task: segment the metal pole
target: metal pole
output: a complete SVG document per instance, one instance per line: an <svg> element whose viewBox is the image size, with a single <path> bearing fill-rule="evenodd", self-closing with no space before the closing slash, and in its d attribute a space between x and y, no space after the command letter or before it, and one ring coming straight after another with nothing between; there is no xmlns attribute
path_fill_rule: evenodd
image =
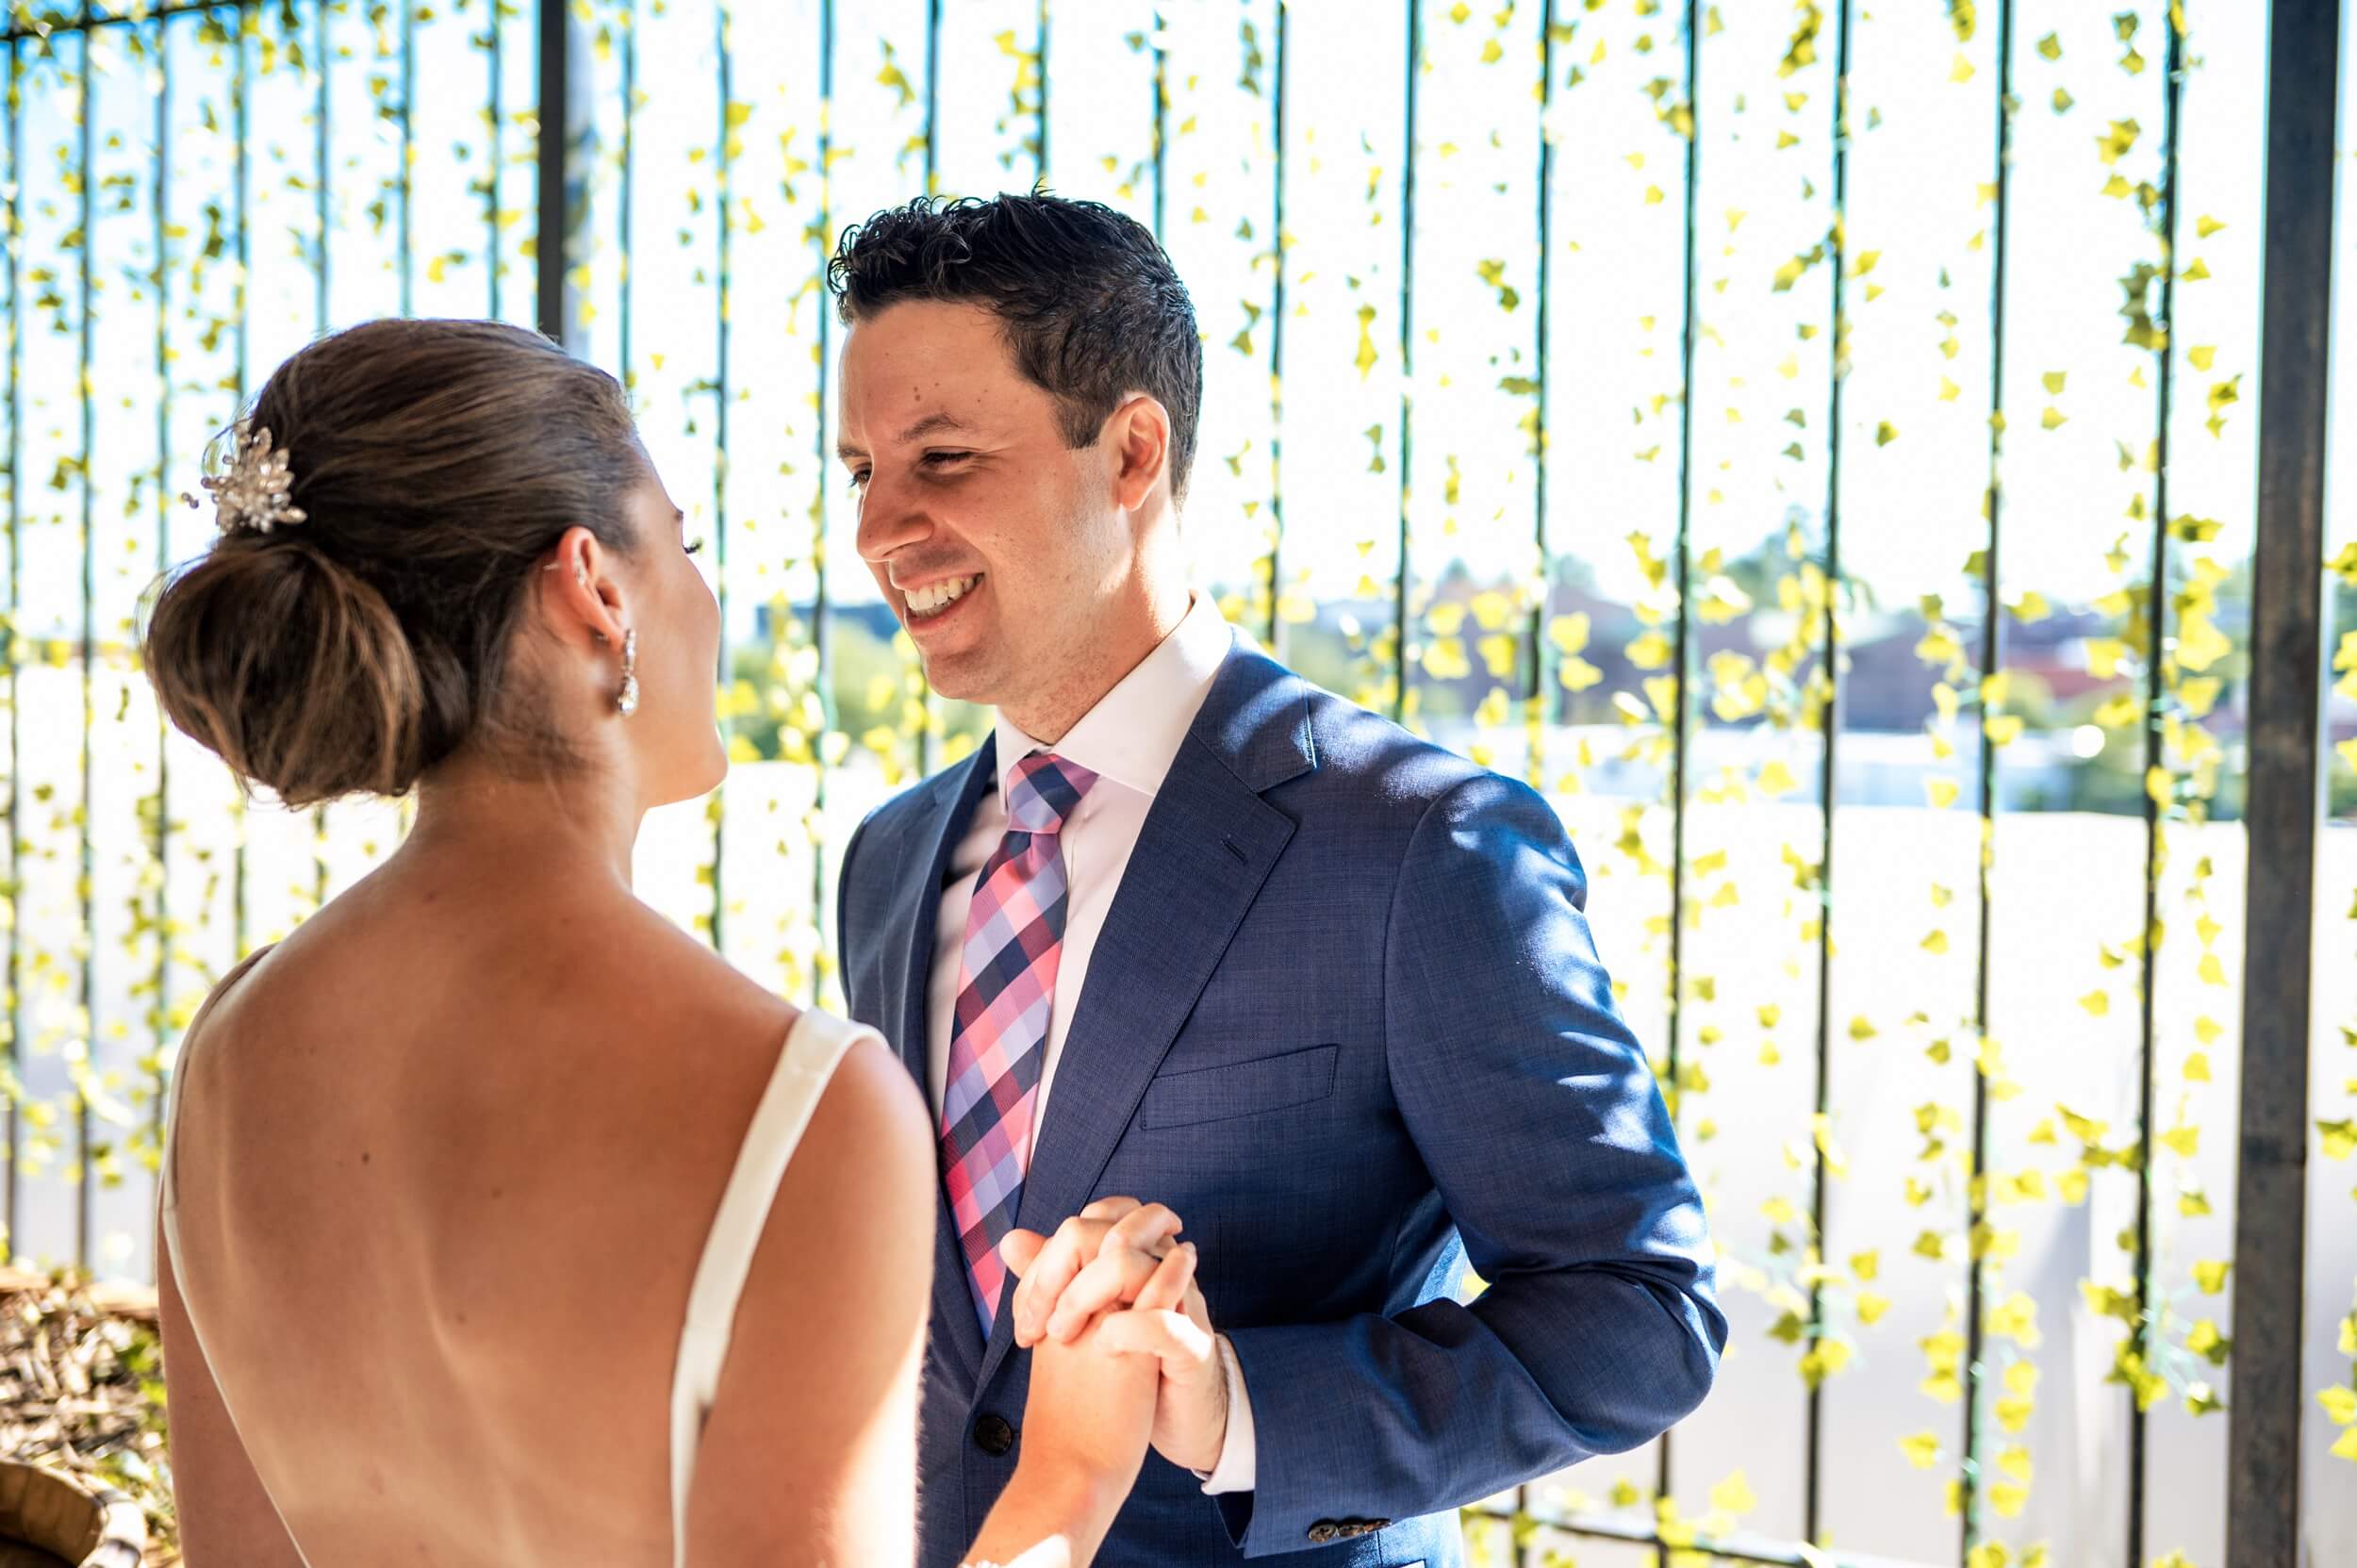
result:
<svg viewBox="0 0 2357 1568"><path fill-rule="evenodd" d="M1699 329L1696 218L1702 108L1699 92L1703 14L1701 0L1687 0L1684 22L1686 95L1689 112L1684 163L1678 473L1674 550L1677 602L1674 625L1673 745L1670 786L1672 812L1670 943L1665 1049L1667 1104L1673 1129L1677 1121L1684 970L1684 919L1689 734L1689 668L1692 655L1689 527L1691 518L1692 406ZM1665 1432L1656 1440L1656 1499L1670 1496L1673 1486L1672 1432Z"/></svg>
<svg viewBox="0 0 2357 1568"><path fill-rule="evenodd" d="M1995 836L1997 771L1986 697L1976 704L1980 830L1976 859L1977 921L1970 1162L1967 1177L1967 1264L1963 1389L1959 1561L1969 1561L1979 1540L1981 1490L1980 1402L1983 1380L1985 1268L1975 1241L1986 1219L1989 1099L1978 1043L1986 1037L1989 1023L1992 867ZM1996 107L1995 207L1991 289L1992 339L1986 510L1989 529L1983 557L1982 693L1986 693L2003 663L2001 555L2003 428L2011 211L2014 20L2012 0L2001 0L1995 41L2000 75Z"/></svg>
<svg viewBox="0 0 2357 1568"><path fill-rule="evenodd" d="M537 131L536 135L537 188L536 249L538 330L560 344L565 343L570 314L565 307L568 201L567 170L569 97L568 0L539 0ZM404 14L404 93L403 107L405 145L409 110L407 92L410 23ZM404 159L404 187L405 197L408 176Z"/></svg>
<svg viewBox="0 0 2357 1568"><path fill-rule="evenodd" d="M1828 391L1825 602L1822 615L1824 702L1820 715L1822 741L1820 776L1821 832L1819 871L1818 983L1814 1112L1821 1129L1831 1114L1832 1002L1838 745L1841 725L1838 607L1840 591L1840 466L1845 405L1843 392L1848 320L1846 289L1851 49L1854 29L1854 6L1846 0L1839 8L1835 76L1832 204L1835 221L1831 243L1831 361ZM1804 1464L1804 1540L1814 1544L1821 1539L1823 1494L1823 1381L1821 1377L1808 1384ZM1824 1136L1812 1138L1811 1237L1821 1263L1825 1254L1830 1172ZM1812 1350L1821 1345L1825 1324L1821 1280L1809 1286L1809 1320Z"/></svg>
<svg viewBox="0 0 2357 1568"><path fill-rule="evenodd" d="M2320 790L2323 513L2327 439L2339 0L2274 0L2270 41L2257 520L2253 585L2249 735L2247 910L2233 1309L2235 1345L2228 1467L2228 1568L2299 1568L2299 1460L2314 868Z"/></svg>

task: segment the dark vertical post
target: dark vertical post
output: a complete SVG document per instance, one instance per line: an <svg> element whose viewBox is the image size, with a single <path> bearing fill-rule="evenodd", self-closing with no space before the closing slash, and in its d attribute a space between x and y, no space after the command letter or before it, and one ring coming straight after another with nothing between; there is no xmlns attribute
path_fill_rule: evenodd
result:
<svg viewBox="0 0 2357 1568"><path fill-rule="evenodd" d="M233 371L235 403L241 416L247 399L250 376L251 174L249 29L255 25L245 7L230 8L237 24L233 37L236 54L232 91L237 276L234 297L236 357ZM249 937L246 887L250 863L244 829L246 806L241 792L232 808L232 821L236 824L231 897L232 941L231 963L240 962L246 956Z"/></svg>
<svg viewBox="0 0 2357 1568"><path fill-rule="evenodd" d="M84 0L78 58L80 239L77 254L78 299L77 376L80 420L80 522L82 552L81 745L81 802L78 842L81 930L90 939L79 967L86 1070L94 1075L98 1008L93 788L95 778L95 668L100 657L95 599L97 575L92 458L96 422L92 374L95 187L94 162L96 146L91 58L92 5ZM91 1154L91 1109L88 1090L78 1081L74 1094L79 1178L75 1191L75 1262L80 1267L90 1267L94 1175Z"/></svg>
<svg viewBox="0 0 2357 1568"><path fill-rule="evenodd" d="M2137 1152L2134 1264L2136 1352L2149 1369L2158 1337L2151 1277L2153 1263L2151 1222L2160 881L2165 856L2167 812L2150 784L2164 763L2161 709L2165 689L2163 668L2168 597L2168 491L2175 364L2174 283L2178 272L2177 223L2184 68L2183 37L2173 5L2163 8L2162 25L2166 28L2163 171L2159 212L2153 221L2161 239L2159 331L2155 347L2157 387L2154 454L2154 510L2148 603L2142 809L2147 832L2140 970ZM2149 1457L2147 1420L2141 1396L2133 1385L2127 1390L2129 1425L2127 1561L2145 1561L2145 1501Z"/></svg>
<svg viewBox="0 0 2357 1568"><path fill-rule="evenodd" d="M1271 310L1270 447L1270 545L1268 560L1267 649L1272 657L1283 658L1281 621L1277 612L1283 552L1282 424L1287 265L1285 224L1287 41L1289 8L1282 0L1274 5L1275 46L1271 96L1274 146L1270 254L1274 270ZM1158 69L1155 131L1158 159L1161 131L1161 91ZM1161 173L1157 164L1158 237Z"/></svg>
<svg viewBox="0 0 2357 1568"><path fill-rule="evenodd" d="M2247 806L2248 891L2233 1310L2235 1348L2228 1471L2228 1568L2298 1568L2312 926L2321 749L2323 503L2327 449L2339 0L2274 0L2270 42L2256 551L2254 559Z"/></svg>
<svg viewBox="0 0 2357 1568"><path fill-rule="evenodd" d="M1698 82L1705 11L1700 0L1688 0L1684 21L1686 98L1689 110L1684 168L1678 464L1675 552L1677 607L1674 624L1673 700L1671 799L1673 813L1669 977L1665 1047L1668 1103L1673 1126L1677 1118L1682 1015L1685 845L1689 751L1689 673L1692 652L1689 537L1691 509L1692 409L1698 329L1696 212L1702 112ZM1656 1440L1656 1497L1669 1496L1673 1486L1671 1432Z"/></svg>
<svg viewBox="0 0 2357 1568"><path fill-rule="evenodd" d="M1536 234L1534 354L1532 362L1535 400L1532 450L1534 469L1534 545L1538 567L1538 586L1527 630L1530 664L1527 691L1525 782L1536 789L1545 789L1543 723L1552 690L1546 627L1551 596L1551 555L1548 521L1550 388L1547 375L1553 205L1553 146L1548 123L1553 106L1554 39L1552 0L1540 7L1541 66Z"/></svg>
<svg viewBox="0 0 2357 1568"><path fill-rule="evenodd" d="M7 1241L0 1257L14 1259L20 1207L20 1108L23 1053L20 1032L23 955L23 859L21 672L16 654L16 620L21 611L22 529L20 391L23 334L17 238L22 232L22 115L18 91L19 41L12 33L7 42L7 82L0 85L0 109L8 127L7 226L0 256L8 279L8 543L6 657L8 673L8 753L7 816L9 916L6 934L5 1022L10 1084L6 1110L7 1166L4 1178Z"/></svg>
<svg viewBox="0 0 2357 1568"><path fill-rule="evenodd" d="M315 141L316 172L315 216L318 226L315 253L315 335L324 335L330 327L331 141L328 25L328 7L321 4L313 15L316 74ZM310 812L313 862L313 910L326 903L330 885L329 807L323 804ZM492 315L497 316L497 286L494 280ZM496 37L497 8L494 5L492 21ZM492 139L496 170L497 132Z"/></svg>
<svg viewBox="0 0 2357 1568"><path fill-rule="evenodd" d="M493 0L488 8L486 35L487 45L488 172L485 192L486 259L488 318L501 319L503 258L498 216L503 170L506 120L503 88L503 65L504 24L501 0ZM321 6L323 34L325 6Z"/></svg>
<svg viewBox="0 0 2357 1568"><path fill-rule="evenodd" d="M1404 722L1409 684L1408 658L1409 609L1412 580L1410 506L1412 458L1412 363L1414 260L1416 238L1415 184L1422 41L1421 18L1424 0L1407 0L1406 101L1403 137L1400 315L1400 357L1398 514L1397 523L1398 559L1395 581L1393 718Z"/></svg>
<svg viewBox="0 0 2357 1568"><path fill-rule="evenodd" d="M1038 0L1034 69L1037 99L1035 112L1036 140L1033 190L1045 189L1048 180L1048 163L1050 143L1048 111L1048 59L1050 30L1049 0Z"/></svg>
<svg viewBox="0 0 2357 1568"><path fill-rule="evenodd" d="M1850 128L1850 62L1855 18L1852 0L1842 0L1835 71L1832 197L1830 372L1828 387L1825 602L1822 619L1824 703L1819 715L1822 740L1820 779L1821 831L1818 883L1818 1009L1813 1110L1821 1129L1831 1109L1833 916L1838 757L1841 721L1838 607L1840 600L1840 478L1848 322L1846 288ZM1823 1487L1823 1389L1821 1377L1809 1385L1805 1412L1803 1539L1813 1546L1820 1541ZM1811 1236L1821 1263L1826 1250L1829 1167L1824 1136L1812 1137ZM1822 1283L1813 1279L1808 1290L1811 1347L1821 1343L1824 1328Z"/></svg>
<svg viewBox="0 0 2357 1568"><path fill-rule="evenodd" d="M1980 1473L1980 1399L1982 1385L1984 1265L1975 1243L1987 1210L1986 1182L1989 1102L1977 1041L1988 1029L1992 923L1990 895L1996 814L1996 767L1985 700L1976 705L1980 832L1976 864L1977 918L1970 1164L1967 1174L1967 1264L1960 1477L1960 1561L1968 1561L1979 1537ZM2007 265L2010 245L2014 35L2012 0L2000 0L1995 43L2000 75L1996 106L1995 209L1991 290L1992 323L1987 481L1985 498L1989 535L1983 553L1982 692L2002 667L2003 657L2000 563L2003 494L2001 483L2007 308Z"/></svg>
<svg viewBox="0 0 2357 1568"><path fill-rule="evenodd" d="M536 184L536 248L538 329L559 344L565 343L571 316L565 304L568 223L568 167L569 117L569 0L538 0ZM407 308L407 150L413 47L410 7L404 7L404 312Z"/></svg>
<svg viewBox="0 0 2357 1568"><path fill-rule="evenodd" d="M157 291L156 371L157 385L155 568L159 577L172 567L170 541L174 489L168 480L172 470L172 393L170 338L171 276L167 198L170 190L172 87L170 20L158 17L155 26L157 81L155 102L151 239L155 268L153 284ZM152 827L152 850L157 869L153 920L155 949L154 989L148 1019L156 1069L152 1076L149 1130L157 1152L161 1155L168 1079L161 1065L171 1025L172 929L170 894L170 726L159 710L157 718L156 803Z"/></svg>
<svg viewBox="0 0 2357 1568"><path fill-rule="evenodd" d="M819 221L813 232L816 263L821 282L816 297L817 345L816 368L814 457L817 481L811 513L815 579L811 626L812 644L817 654L816 681L824 731L833 731L836 722L827 567L827 495L832 454L827 442L829 358L834 304L825 279L835 239L832 197L832 137L834 31L834 0L821 0L819 28L819 109L815 167L819 195ZM810 741L816 774L813 809L822 823L828 801L828 767L824 758L823 733ZM831 893L824 854L813 855L812 909L827 910ZM813 963L811 1000L814 1006L823 1002L823 956Z"/></svg>
<svg viewBox="0 0 2357 1568"><path fill-rule="evenodd" d="M634 311L636 273L629 262L635 239L635 134L637 88L637 30L638 0L624 0L621 99L621 164L618 203L619 244L621 255L618 308L618 373L626 393L635 408L636 385L634 354Z"/></svg>
<svg viewBox="0 0 2357 1568"><path fill-rule="evenodd" d="M1154 53L1151 156L1154 169L1154 190L1152 209L1152 228L1158 242L1164 239L1168 94L1166 74L1167 61L1159 17L1149 41Z"/></svg>
<svg viewBox="0 0 2357 1568"><path fill-rule="evenodd" d="M716 7L718 104L716 150L717 211L716 306L715 424L712 542L716 593L720 623L716 679L725 692L731 678L728 573L728 501L731 389L730 378L732 258L733 142L735 135L732 119L733 79L730 0L720 0ZM713 799L713 867L710 906L710 939L715 950L722 950L726 894L725 833L727 790L724 784Z"/></svg>
<svg viewBox="0 0 2357 1568"><path fill-rule="evenodd" d="M401 6L401 92L399 109L401 161L396 192L400 233L399 279L399 307L402 317L413 315L413 288L412 166L414 152L413 107L415 75L415 5ZM541 0L544 31L552 10L561 11L562 0ZM541 317L542 329L546 332L550 319L545 303ZM541 277L546 282L548 262L544 252ZM544 290L540 297L544 302L552 297ZM544 188L542 213L546 213Z"/></svg>

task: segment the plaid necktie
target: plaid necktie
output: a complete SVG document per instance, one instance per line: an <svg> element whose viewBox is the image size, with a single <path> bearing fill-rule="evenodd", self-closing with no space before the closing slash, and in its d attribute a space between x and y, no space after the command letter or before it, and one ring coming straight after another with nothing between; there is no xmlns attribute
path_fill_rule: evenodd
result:
<svg viewBox="0 0 2357 1568"><path fill-rule="evenodd" d="M990 1333L1006 1271L996 1246L1014 1226L1030 1149L1033 1108L1041 1072L1064 927L1067 883L1058 838L1062 826L1097 775L1048 753L1033 751L1014 765L1006 789L1009 829L978 875L963 946L941 1120L943 1179L966 1261L968 1279L985 1339Z"/></svg>

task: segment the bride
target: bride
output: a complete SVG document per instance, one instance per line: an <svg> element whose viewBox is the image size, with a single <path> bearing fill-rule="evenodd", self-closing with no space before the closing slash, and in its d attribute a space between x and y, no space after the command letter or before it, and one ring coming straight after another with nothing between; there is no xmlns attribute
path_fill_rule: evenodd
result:
<svg viewBox="0 0 2357 1568"><path fill-rule="evenodd" d="M766 992L637 900L630 885L633 841L648 808L710 792L726 767L712 712L720 618L614 380L528 332L488 322L380 321L327 338L291 357L260 391L214 494L220 539L157 592L145 639L146 667L172 720L289 805L417 790L415 829L383 867L223 981L188 1032L172 1108L157 1244L175 1491L190 1566L904 1564L912 1560L916 1389L937 1205L935 1141L920 1093L880 1036ZM976 1560L1085 1563L1143 1463L1158 1367L1098 1341L1112 1314L1075 1344L1039 1346L1015 1477L981 1530ZM1096 1263L1099 1297L1150 1312L1178 1307L1195 1264L1167 1211L1145 1208L1115 1228Z"/></svg>

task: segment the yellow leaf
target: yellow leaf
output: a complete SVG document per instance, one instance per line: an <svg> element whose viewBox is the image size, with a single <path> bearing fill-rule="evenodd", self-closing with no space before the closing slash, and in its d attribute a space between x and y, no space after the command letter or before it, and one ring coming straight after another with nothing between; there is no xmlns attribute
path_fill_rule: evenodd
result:
<svg viewBox="0 0 2357 1568"><path fill-rule="evenodd" d="M2323 1151L2327 1157L2337 1161L2348 1158L2353 1150L2357 1150L2357 1117L2330 1122L2319 1120L2317 1124L2322 1139Z"/></svg>
<svg viewBox="0 0 2357 1568"><path fill-rule="evenodd" d="M1994 1482L1987 1489L1987 1498L1992 1508L2001 1517L2009 1519L2018 1517L2026 1502L2028 1494L2026 1488L2008 1482Z"/></svg>
<svg viewBox="0 0 2357 1568"><path fill-rule="evenodd" d="M2336 1426L2347 1427L2357 1421L2357 1390L2345 1385L2333 1385L2319 1391L2316 1397L2331 1421Z"/></svg>
<svg viewBox="0 0 2357 1568"><path fill-rule="evenodd" d="M1926 780L1927 798L1934 808L1946 808L1953 804L1960 792L1960 785L1953 779L1935 777ZM2357 767L2357 742L2346 743L2341 749L2349 752L2352 768Z"/></svg>
<svg viewBox="0 0 2357 1568"><path fill-rule="evenodd" d="M2100 990L2089 993L2080 999L2080 1005L2092 1015L2101 1017L2107 1015L2109 1010L2109 1000L2108 994Z"/></svg>
<svg viewBox="0 0 2357 1568"><path fill-rule="evenodd" d="M1928 1470L1936 1467L1939 1461L1941 1449L1938 1437L1933 1431L1925 1430L1898 1440L1902 1452L1916 1468Z"/></svg>
<svg viewBox="0 0 2357 1568"><path fill-rule="evenodd" d="M2343 1430L2328 1451L2332 1457L2357 1461L2357 1426L2353 1426Z"/></svg>
<svg viewBox="0 0 2357 1568"><path fill-rule="evenodd" d="M1854 1041L1861 1042L1874 1037L1877 1032L1867 1017L1861 1015L1854 1017L1849 1026L1849 1036Z"/></svg>
<svg viewBox="0 0 2357 1568"><path fill-rule="evenodd" d="M2019 1444L2012 1444L2001 1451L1996 1458L1997 1467L2006 1475L2026 1485L2032 1478L2033 1472L2031 1456L2026 1448Z"/></svg>
<svg viewBox="0 0 2357 1568"><path fill-rule="evenodd" d="M2162 1134L2159 1141L2181 1156L2186 1158L2193 1158L2198 1151L2200 1128L2190 1125L2182 1125Z"/></svg>
<svg viewBox="0 0 2357 1568"><path fill-rule="evenodd" d="M2214 345L2201 345L2189 348L2187 357L2194 369L2206 372L2212 369L2217 350Z"/></svg>
<svg viewBox="0 0 2357 1568"><path fill-rule="evenodd" d="M2216 1295L2222 1293L2232 1264L2225 1261L2199 1261L2193 1266L2192 1273L2199 1288L2203 1294Z"/></svg>
<svg viewBox="0 0 2357 1568"><path fill-rule="evenodd" d="M1709 1495L1711 1507L1717 1510L1739 1516L1757 1507L1757 1500L1747 1481L1744 1472L1739 1469L1711 1489Z"/></svg>
<svg viewBox="0 0 2357 1568"><path fill-rule="evenodd" d="M1877 424L1875 437L1878 447L1887 446L1898 437L1898 432L1895 426L1888 421L1881 421Z"/></svg>

